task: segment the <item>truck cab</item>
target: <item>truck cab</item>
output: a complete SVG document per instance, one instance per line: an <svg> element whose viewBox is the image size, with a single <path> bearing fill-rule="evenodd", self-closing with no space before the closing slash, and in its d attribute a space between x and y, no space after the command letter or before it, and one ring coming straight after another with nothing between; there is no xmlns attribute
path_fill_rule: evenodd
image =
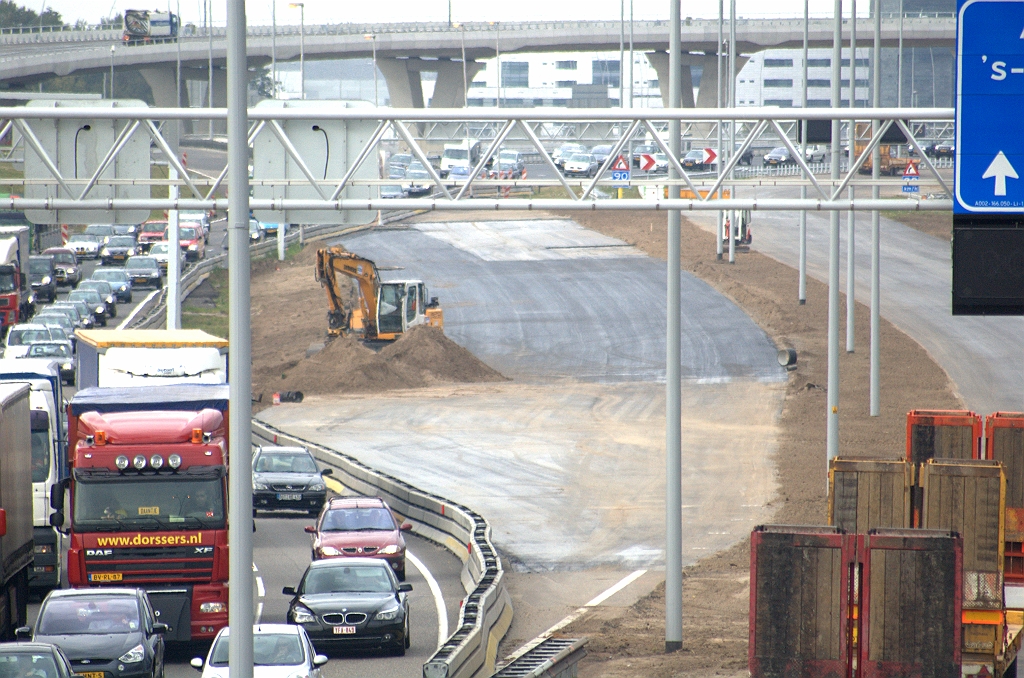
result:
<svg viewBox="0 0 1024 678"><path fill-rule="evenodd" d="M59 363L44 359L27 358L12 360L0 360L0 383L27 383L30 389L29 398L31 430L34 561L29 573L29 587L41 591L60 587L62 555L60 534L50 525L52 488L68 476L66 427L63 412L63 394Z"/></svg>
<svg viewBox="0 0 1024 678"><path fill-rule="evenodd" d="M29 228L25 226L0 227L0 328L5 328L24 321L31 313L33 304L29 279Z"/></svg>

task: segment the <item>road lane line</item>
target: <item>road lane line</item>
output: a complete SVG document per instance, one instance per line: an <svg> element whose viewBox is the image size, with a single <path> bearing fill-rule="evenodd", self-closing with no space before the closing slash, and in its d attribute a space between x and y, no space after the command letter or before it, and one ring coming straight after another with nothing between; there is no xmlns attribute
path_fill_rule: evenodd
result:
<svg viewBox="0 0 1024 678"><path fill-rule="evenodd" d="M406 558L413 566L425 579L434 599L437 617L438 617L438 638L437 645L439 649L448 638L448 620L447 611L441 590L436 580L424 564L407 549Z"/></svg>
<svg viewBox="0 0 1024 678"><path fill-rule="evenodd" d="M116 329L120 330L124 329L134 320L136 315L138 315L140 309L154 296L162 292L159 288L152 291L149 295L136 305L130 314L118 325Z"/></svg>
<svg viewBox="0 0 1024 678"><path fill-rule="evenodd" d="M256 617L255 622L257 625L261 623L261 618L264 606L264 602L259 602L257 608Z"/></svg>
<svg viewBox="0 0 1024 678"><path fill-rule="evenodd" d="M617 583L590 601L586 603L584 607L593 607L599 605L612 596L620 591L640 577L648 571L644 569L635 571L625 577Z"/></svg>
<svg viewBox="0 0 1024 678"><path fill-rule="evenodd" d="M265 590L263 581L262 577L256 576L256 582L258 597L262 598L265 597Z"/></svg>
<svg viewBox="0 0 1024 678"><path fill-rule="evenodd" d="M585 614L591 609L599 605L644 575L648 570L642 569L631 573L609 588L604 591L544 632L519 648L506 659L512 661L525 654L554 634L575 621Z"/></svg>

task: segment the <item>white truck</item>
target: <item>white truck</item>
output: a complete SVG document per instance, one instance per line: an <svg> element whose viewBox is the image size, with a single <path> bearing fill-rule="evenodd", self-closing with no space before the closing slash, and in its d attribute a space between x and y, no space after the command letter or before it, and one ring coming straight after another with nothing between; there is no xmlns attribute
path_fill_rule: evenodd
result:
<svg viewBox="0 0 1024 678"><path fill-rule="evenodd" d="M445 179L453 167L457 166L468 167L471 171L479 161L483 151L481 141L469 139L454 143L445 143L440 165L440 176Z"/></svg>
<svg viewBox="0 0 1024 678"><path fill-rule="evenodd" d="M79 357L77 388L139 386L188 383L225 384L227 379L228 341L199 330L188 329L184 330L81 330L77 332Z"/></svg>
<svg viewBox="0 0 1024 678"><path fill-rule="evenodd" d="M29 388L29 409L31 437L31 475L34 552L28 580L30 588L40 591L60 588L63 556L60 534L50 523L49 517L52 512L50 501L51 489L68 475L66 432L64 428L62 382L58 363L52 360L31 358L0 360L0 385L15 384L27 384Z"/></svg>
<svg viewBox="0 0 1024 678"><path fill-rule="evenodd" d="M179 17L173 13L130 9L125 11L123 21L123 39L125 43L142 42L150 42L156 40L176 39L179 31Z"/></svg>

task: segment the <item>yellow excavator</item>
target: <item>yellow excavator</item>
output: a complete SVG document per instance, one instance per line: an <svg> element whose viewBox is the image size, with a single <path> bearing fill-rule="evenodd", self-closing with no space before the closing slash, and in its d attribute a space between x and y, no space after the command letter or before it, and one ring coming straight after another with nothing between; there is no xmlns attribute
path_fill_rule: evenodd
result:
<svg viewBox="0 0 1024 678"><path fill-rule="evenodd" d="M325 288L328 298L328 335L334 337L356 334L364 341L393 341L410 328L420 325L443 327L443 312L436 297L428 299L425 283L420 280L398 280L382 281L375 263L339 246L318 249L314 278ZM354 280L357 288L357 300L346 305L346 290L339 285L339 275Z"/></svg>

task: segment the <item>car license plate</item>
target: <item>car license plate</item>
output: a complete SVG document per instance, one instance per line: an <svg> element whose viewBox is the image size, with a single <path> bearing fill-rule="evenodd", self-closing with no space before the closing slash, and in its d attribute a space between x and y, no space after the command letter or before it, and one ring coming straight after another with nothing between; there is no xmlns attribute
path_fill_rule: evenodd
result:
<svg viewBox="0 0 1024 678"><path fill-rule="evenodd" d="M122 254L115 254L114 256L113 254L113 259L125 259L126 257L126 255Z"/></svg>
<svg viewBox="0 0 1024 678"><path fill-rule="evenodd" d="M122 581L122 573L118 572L110 572L106 573L91 573L88 579L92 582L115 582Z"/></svg>
<svg viewBox="0 0 1024 678"><path fill-rule="evenodd" d="M334 626L333 629L334 634L341 635L356 634L356 626Z"/></svg>
<svg viewBox="0 0 1024 678"><path fill-rule="evenodd" d="M299 501L303 498L301 493L277 493L277 499L281 501Z"/></svg>
<svg viewBox="0 0 1024 678"><path fill-rule="evenodd" d="M106 673L101 671L97 671L87 672L77 671L75 675L80 676L84 678L104 678Z"/></svg>
<svg viewBox="0 0 1024 678"><path fill-rule="evenodd" d="M138 284L142 284L146 283L150 280L149 279L145 277L137 277L133 278L134 283Z"/></svg>

